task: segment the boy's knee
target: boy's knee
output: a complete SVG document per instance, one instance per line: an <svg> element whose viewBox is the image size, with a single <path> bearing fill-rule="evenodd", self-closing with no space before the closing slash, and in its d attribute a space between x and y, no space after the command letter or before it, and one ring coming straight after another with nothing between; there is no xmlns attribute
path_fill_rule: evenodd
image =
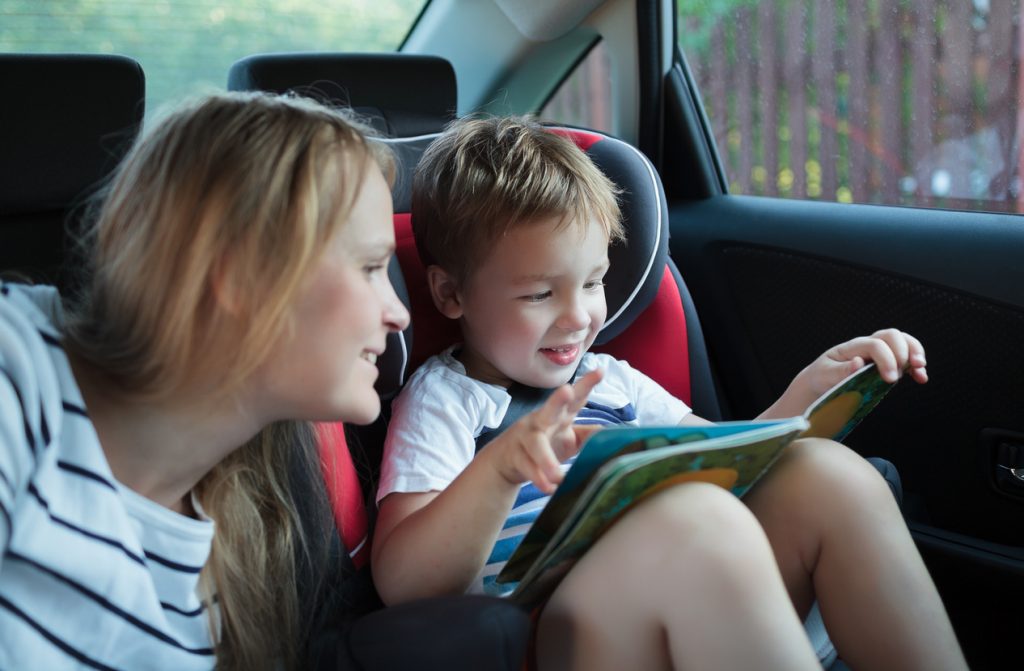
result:
<svg viewBox="0 0 1024 671"><path fill-rule="evenodd" d="M695 588L691 580L740 586L747 585L776 571L772 552L765 533L751 511L732 493L716 485L692 482L671 487L649 497L628 512L600 539L601 549L584 557L585 572L573 571L566 580L571 589L562 589L567 608L583 603L592 608L595 602L605 605L620 598L649 600L654 603L671 594L675 598L680 587ZM612 570L616 575L613 585L607 582ZM620 567L626 563L632 568L621 574Z"/></svg>
<svg viewBox="0 0 1024 671"><path fill-rule="evenodd" d="M732 493L716 485L699 482L692 482L671 487L652 496L643 502L636 511L636 522L646 527L654 542L671 545L678 550L684 551L699 544L702 550L711 551L715 545L720 543L732 548L750 538L756 538L763 535L760 525L747 507Z"/></svg>
<svg viewBox="0 0 1024 671"><path fill-rule="evenodd" d="M847 492L861 500L878 496L889 499L893 497L891 490L877 469L861 456L849 448L832 440L817 438L796 440L788 449L785 458L787 464L805 484L817 486L837 496Z"/></svg>

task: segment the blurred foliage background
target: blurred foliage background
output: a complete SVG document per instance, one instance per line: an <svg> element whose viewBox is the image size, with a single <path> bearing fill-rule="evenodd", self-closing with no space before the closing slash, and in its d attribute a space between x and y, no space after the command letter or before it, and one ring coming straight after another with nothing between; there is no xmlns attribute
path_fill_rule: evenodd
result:
<svg viewBox="0 0 1024 671"><path fill-rule="evenodd" d="M1024 212L1024 117L1021 103L1021 0L679 0L679 43L696 78L733 193L867 203Z"/></svg>

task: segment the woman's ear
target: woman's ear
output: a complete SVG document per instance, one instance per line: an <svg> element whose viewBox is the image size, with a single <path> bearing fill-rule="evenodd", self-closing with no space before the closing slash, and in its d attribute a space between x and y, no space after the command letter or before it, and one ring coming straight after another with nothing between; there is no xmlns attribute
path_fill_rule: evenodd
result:
<svg viewBox="0 0 1024 671"><path fill-rule="evenodd" d="M231 258L226 254L219 257L211 270L210 283L212 292L218 306L232 316L238 317L241 313L242 309L241 295L238 289Z"/></svg>
<svg viewBox="0 0 1024 671"><path fill-rule="evenodd" d="M446 271L437 265L429 265L426 270L428 286L432 300L439 311L445 316L451 319L459 319L462 315L461 298L456 280Z"/></svg>

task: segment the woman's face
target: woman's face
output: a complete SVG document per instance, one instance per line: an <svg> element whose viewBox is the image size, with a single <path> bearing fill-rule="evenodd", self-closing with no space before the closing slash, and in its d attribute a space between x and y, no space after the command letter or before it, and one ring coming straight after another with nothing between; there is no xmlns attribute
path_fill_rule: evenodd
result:
<svg viewBox="0 0 1024 671"><path fill-rule="evenodd" d="M261 372L269 404L266 409L273 419L304 419L318 421L372 422L381 411L374 385L378 373L375 361L384 351L387 333L407 327L409 314L394 292L386 268L395 248L391 192L378 167L371 161L355 201L345 222L330 241L299 295L292 315L294 327L272 353L270 360Z"/></svg>

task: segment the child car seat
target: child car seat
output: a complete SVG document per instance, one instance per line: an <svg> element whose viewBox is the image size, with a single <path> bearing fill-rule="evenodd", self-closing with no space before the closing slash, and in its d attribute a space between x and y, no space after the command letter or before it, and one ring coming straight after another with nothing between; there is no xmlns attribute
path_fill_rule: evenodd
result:
<svg viewBox="0 0 1024 671"><path fill-rule="evenodd" d="M118 163L134 139L144 114L144 73L137 62L124 56L65 54L0 54L0 86L9 93L0 109L0 243L0 269L12 278L57 285L65 295L73 283L66 263L70 246L67 229L78 221L82 203Z"/></svg>

